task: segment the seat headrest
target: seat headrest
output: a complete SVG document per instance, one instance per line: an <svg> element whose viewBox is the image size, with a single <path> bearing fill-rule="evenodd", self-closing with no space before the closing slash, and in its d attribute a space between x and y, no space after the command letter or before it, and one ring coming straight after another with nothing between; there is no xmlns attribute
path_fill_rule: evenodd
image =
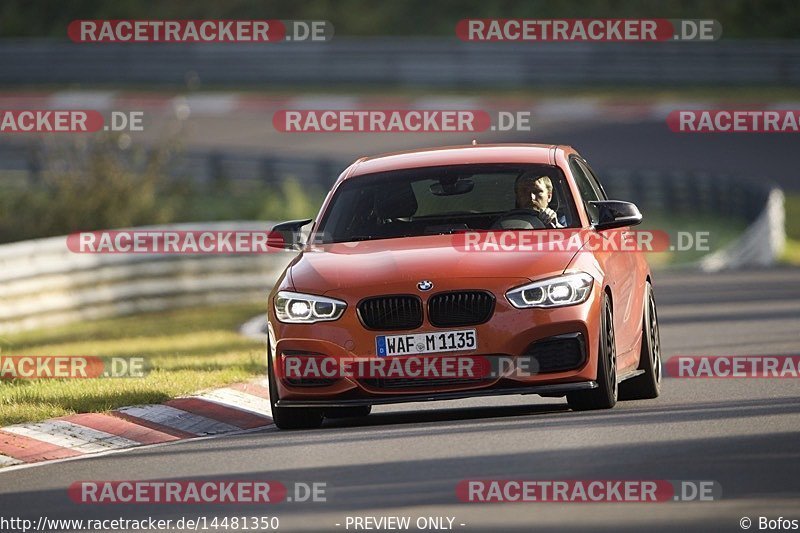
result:
<svg viewBox="0 0 800 533"><path fill-rule="evenodd" d="M492 225L491 230L530 230L535 229L529 218L517 217L512 218L506 218L499 220Z"/></svg>
<svg viewBox="0 0 800 533"><path fill-rule="evenodd" d="M494 221L490 229L493 230L522 230L541 229L545 228L544 223L531 211L524 209L519 209L503 215Z"/></svg>
<svg viewBox="0 0 800 533"><path fill-rule="evenodd" d="M388 185L380 190L380 196L376 196L376 210L378 217L384 220L397 218L410 217L416 213L418 208L418 204L412 188L408 182L400 185Z"/></svg>

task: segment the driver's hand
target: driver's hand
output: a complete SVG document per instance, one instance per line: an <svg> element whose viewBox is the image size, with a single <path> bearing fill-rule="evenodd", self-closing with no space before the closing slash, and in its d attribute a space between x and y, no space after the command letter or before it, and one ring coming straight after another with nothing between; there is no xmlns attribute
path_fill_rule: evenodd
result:
<svg viewBox="0 0 800 533"><path fill-rule="evenodd" d="M557 216L556 212L549 207L538 211L538 216L541 221L547 225L555 228L557 221Z"/></svg>

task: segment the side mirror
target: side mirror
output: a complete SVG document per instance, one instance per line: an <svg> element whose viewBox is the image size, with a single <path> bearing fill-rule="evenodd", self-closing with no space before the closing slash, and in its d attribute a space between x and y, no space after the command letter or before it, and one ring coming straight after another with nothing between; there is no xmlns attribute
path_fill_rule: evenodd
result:
<svg viewBox="0 0 800 533"><path fill-rule="evenodd" d="M622 227L637 225L642 222L642 216L637 206L633 203L621 201L606 200L604 201L590 201L588 203L592 211L596 212L596 220L593 227L598 231Z"/></svg>
<svg viewBox="0 0 800 533"><path fill-rule="evenodd" d="M298 250L302 247L303 243L302 235L300 229L304 226L312 222L312 219L303 219L299 220L294 220L281 223L274 226L268 235L267 244L268 247L294 251Z"/></svg>

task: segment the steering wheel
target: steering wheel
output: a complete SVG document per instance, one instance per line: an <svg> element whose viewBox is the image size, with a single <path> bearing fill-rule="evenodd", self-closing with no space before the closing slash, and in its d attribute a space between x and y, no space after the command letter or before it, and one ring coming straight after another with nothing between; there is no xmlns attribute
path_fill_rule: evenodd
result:
<svg viewBox="0 0 800 533"><path fill-rule="evenodd" d="M492 222L491 229L496 230L519 230L542 229L547 227L541 220L535 210L524 208L515 208L499 216Z"/></svg>

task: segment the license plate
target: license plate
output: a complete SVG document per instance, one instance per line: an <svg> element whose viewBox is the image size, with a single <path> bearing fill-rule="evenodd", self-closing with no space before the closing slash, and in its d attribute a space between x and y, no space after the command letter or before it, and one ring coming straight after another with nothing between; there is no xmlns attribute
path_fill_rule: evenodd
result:
<svg viewBox="0 0 800 533"><path fill-rule="evenodd" d="M476 330L466 330L398 335L388 335L376 336L376 352L379 357L399 355L413 355L429 353L451 352L475 350L477 346Z"/></svg>

